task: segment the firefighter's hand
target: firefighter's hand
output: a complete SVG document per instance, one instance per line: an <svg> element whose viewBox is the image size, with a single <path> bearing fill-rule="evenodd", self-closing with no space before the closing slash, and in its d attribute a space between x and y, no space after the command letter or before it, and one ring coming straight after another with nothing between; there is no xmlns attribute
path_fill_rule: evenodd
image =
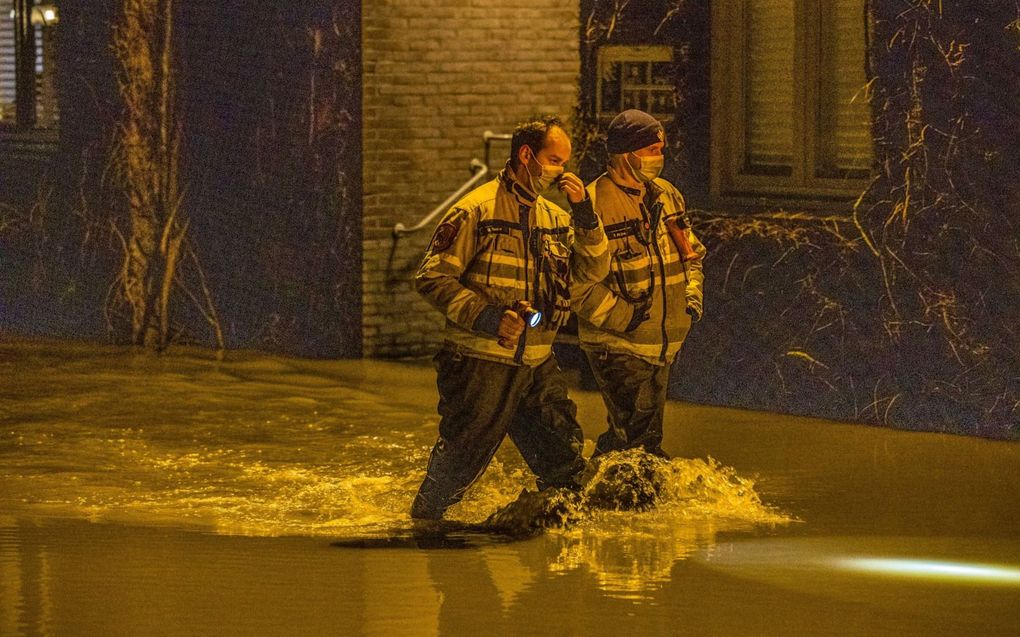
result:
<svg viewBox="0 0 1020 637"><path fill-rule="evenodd" d="M498 342L500 346L508 349L512 349L516 348L518 340L525 328L525 322L515 311L508 309L504 311L500 320L497 332Z"/></svg>
<svg viewBox="0 0 1020 637"><path fill-rule="evenodd" d="M688 300L688 304L686 310L687 314L691 316L692 322L696 322L700 321L702 317L703 311L701 304L696 302L692 300Z"/></svg>
<svg viewBox="0 0 1020 637"><path fill-rule="evenodd" d="M567 195L568 200L572 203L579 203L586 198L586 193L584 185L580 178L572 173L564 172L557 181L557 186L559 190Z"/></svg>
<svg viewBox="0 0 1020 637"><path fill-rule="evenodd" d="M627 333L631 332L638 328L644 322L650 318L651 298L635 303L631 303L632 311L632 317L624 331Z"/></svg>

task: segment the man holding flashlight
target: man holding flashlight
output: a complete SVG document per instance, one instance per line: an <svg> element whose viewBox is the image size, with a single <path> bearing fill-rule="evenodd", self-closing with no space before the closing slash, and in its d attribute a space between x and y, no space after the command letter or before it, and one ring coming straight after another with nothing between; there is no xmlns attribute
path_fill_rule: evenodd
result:
<svg viewBox="0 0 1020 637"><path fill-rule="evenodd" d="M663 166L664 130L653 116L638 110L626 110L613 119L607 129L608 170L587 188L608 238L612 270L601 283L586 288L575 300L579 338L607 407L609 428L597 439L596 454L638 447L662 457L663 417L670 367L693 323L702 317L702 261L706 249L689 229L684 198L672 184L658 176Z"/></svg>
<svg viewBox="0 0 1020 637"><path fill-rule="evenodd" d="M569 318L572 295L603 279L608 271L607 240L580 178L563 170L571 154L571 142L561 122L553 116L522 123L512 134L510 159L496 178L474 190L453 206L438 226L416 277L417 290L447 317L444 346L434 359L439 395L439 437L431 453L425 478L410 509L414 519L439 519L483 472L505 436L509 435L536 476L540 487L575 487L584 467L582 433L576 419L576 411L551 349L556 332ZM555 184L567 197L572 212L566 212L540 195Z"/></svg>

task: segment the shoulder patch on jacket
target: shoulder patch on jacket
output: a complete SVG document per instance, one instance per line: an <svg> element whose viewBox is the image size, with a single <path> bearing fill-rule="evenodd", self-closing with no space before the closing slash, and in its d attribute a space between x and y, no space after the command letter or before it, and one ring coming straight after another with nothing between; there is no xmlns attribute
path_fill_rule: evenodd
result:
<svg viewBox="0 0 1020 637"><path fill-rule="evenodd" d="M449 221L445 221L438 226L434 234L429 248L431 252L440 252L448 250L453 244L459 231L460 224Z"/></svg>

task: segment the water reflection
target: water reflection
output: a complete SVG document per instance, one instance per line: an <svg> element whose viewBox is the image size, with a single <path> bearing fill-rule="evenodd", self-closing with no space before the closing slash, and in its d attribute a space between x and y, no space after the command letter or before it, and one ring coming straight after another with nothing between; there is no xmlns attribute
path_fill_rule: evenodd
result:
<svg viewBox="0 0 1020 637"><path fill-rule="evenodd" d="M296 361L237 352L220 361L198 352L155 359L111 348L0 342L0 634L296 634L395 635L500 634L635 634L1016 634L1020 628L1020 590L1003 571L975 571L978 567L1020 570L1020 445L877 429L671 403L667 409L667 450L679 458L668 466L664 502L649 512L591 512L576 525L526 542L506 543L483 535L454 537L463 551L398 542L388 551L330 547L330 542L361 537L391 539L410 529L407 511L436 431L434 379L428 366L359 361ZM535 483L517 452L508 445L451 516L476 524ZM599 396L579 391L576 402L588 438L596 436L606 416ZM918 566L948 577L920 577ZM1005 579L960 578L981 572Z"/></svg>
<svg viewBox="0 0 1020 637"><path fill-rule="evenodd" d="M548 565L552 572L582 571L594 579L595 586L609 595L623 599L646 599L671 579L674 566L697 550L713 546L719 533L748 532L796 522L791 517L762 503L751 480L740 476L732 469L712 460L674 458L667 461L635 452L627 452L601 457L596 474L581 494L582 499L591 497L605 507L606 493L612 493L612 476L625 475L628 487L623 493L628 501L634 501L632 483L637 481L640 494L655 494L655 506L642 511L588 509L578 525L553 533L560 552Z"/></svg>
<svg viewBox="0 0 1020 637"><path fill-rule="evenodd" d="M623 599L647 599L653 597L652 593L670 581L674 563L687 558L697 547L713 543L715 535L711 529L705 529L698 525L668 528L661 534L630 533L621 535L593 532L582 532L559 538L560 552L548 568L554 572L582 571L593 578L595 586L609 595Z"/></svg>

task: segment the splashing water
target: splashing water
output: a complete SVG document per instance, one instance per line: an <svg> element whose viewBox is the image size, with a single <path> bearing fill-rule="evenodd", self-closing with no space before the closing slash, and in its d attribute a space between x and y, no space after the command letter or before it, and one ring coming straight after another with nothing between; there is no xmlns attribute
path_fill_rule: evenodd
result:
<svg viewBox="0 0 1020 637"><path fill-rule="evenodd" d="M21 475L5 476L20 496L19 508L93 520L171 523L210 527L221 533L252 535L344 535L377 532L408 525L407 507L421 479L429 448L428 444L404 447L398 442L369 437L347 442L346 454L356 457L342 462L297 462L272 458L281 454L279 449L209 448L184 452L161 451L141 430L125 429L113 436L73 444L92 471L83 466L64 466L71 471L50 473L58 462L51 460L36 466L34 480L23 465ZM572 515L575 521L595 531L603 524L611 533L621 531L625 520L629 524L658 524L718 518L738 522L776 524L788 519L761 503L752 482L711 459L661 459L636 452L603 455ZM450 509L449 517L469 523L481 523L495 512L513 503L523 490L534 489L534 478L512 447L503 448L461 504ZM33 439L22 438L18 445L39 455L72 450L40 434ZM636 506L638 499L655 498L654 506Z"/></svg>
<svg viewBox="0 0 1020 637"><path fill-rule="evenodd" d="M753 481L738 476L732 468L722 466L712 459L665 459L636 449L605 454L592 461L583 480L584 486L578 493L563 489L540 492L522 491L516 500L502 507L486 520L485 526L507 534L525 536L546 528L568 529L581 526L597 531L600 527L634 523L670 526L692 520L721 519L753 524L776 524L788 522L792 519L763 504L754 489Z"/></svg>
<svg viewBox="0 0 1020 637"><path fill-rule="evenodd" d="M732 468L721 465L712 459L665 459L637 450L608 453L592 462L584 480L584 486L577 494L567 490L523 491L515 500L500 508L479 527L513 537L529 537L547 529L560 547L559 555L549 568L552 572L587 571L594 575L601 589L625 599L644 598L659 585L668 581L674 564L701 548L714 545L717 532L749 530L756 526L786 524L794 519L762 503L751 480L738 476Z"/></svg>
<svg viewBox="0 0 1020 637"><path fill-rule="evenodd" d="M430 369L397 364L285 360L239 353L222 362L198 353L152 358L117 349L0 344L0 373L7 381L0 389L0 505L9 514L137 524L182 526L224 534L256 536L385 537L411 529L408 508L423 475L438 422ZM582 499L588 503L572 510L573 525L554 529L546 539L560 548L550 570L589 569L609 587L628 592L642 579L654 582L673 562L722 531L753 530L756 525L784 523L788 519L760 502L752 482L709 458L663 460L633 453L609 454L595 464ZM511 444L499 451L482 477L447 515L459 523L479 525L535 487L534 477ZM632 506L654 494L655 506ZM634 555L633 560L614 561L609 555Z"/></svg>

